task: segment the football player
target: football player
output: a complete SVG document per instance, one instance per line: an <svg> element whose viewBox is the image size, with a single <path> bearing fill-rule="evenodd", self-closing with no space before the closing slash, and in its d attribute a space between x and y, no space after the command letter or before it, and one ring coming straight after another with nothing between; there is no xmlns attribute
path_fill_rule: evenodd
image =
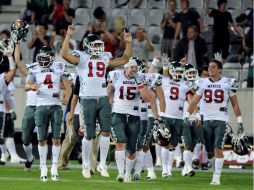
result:
<svg viewBox="0 0 254 190"><path fill-rule="evenodd" d="M194 148L197 143L197 142L201 142L202 135L201 120L201 116L199 112L195 112L197 113L191 115L190 119L191 121L191 125L189 126L183 126L183 141L185 146L184 149L183 155L183 159L185 163L184 167L182 171L182 176L194 176L194 171L192 167L192 155ZM198 72L194 66L190 64L186 64L185 66L184 64L184 76L185 80L190 82L193 83L197 80ZM184 115L185 113L189 104L187 100L184 103ZM189 97L190 95L192 99L195 93L194 91L190 91Z"/></svg>
<svg viewBox="0 0 254 190"><path fill-rule="evenodd" d="M149 94L149 92L143 84L142 84L140 76L137 73L137 62L131 58L128 63L124 65L125 69L123 70L110 71L108 78L108 89L109 94L113 95L112 106L112 136L116 143L115 157L117 165L118 171L117 181L122 182L131 182L131 172L133 168L135 161L135 155L138 136L140 129L139 104L140 96L140 92ZM126 153L126 170L124 175L124 169L125 151Z"/></svg>
<svg viewBox="0 0 254 190"><path fill-rule="evenodd" d="M206 149L208 153L208 156L211 160L215 155L215 162L212 182L209 184L214 185L220 185L220 178L224 160L223 156L223 152L224 142L226 135L226 124L229 120L228 108L229 106L228 102L230 101L232 105L234 111L237 118L238 126L238 131L243 130L243 122L240 109L237 98L236 93L238 85L238 82L234 79L223 77L221 76L222 68L222 64L220 61L213 59L209 64L209 78L201 78L198 82L198 89L186 113L184 121L184 125L189 126L190 123L189 119L190 115L194 112L195 107L201 99L203 103L204 125L203 125Z"/></svg>
<svg viewBox="0 0 254 190"><path fill-rule="evenodd" d="M83 168L82 173L85 178L91 178L90 171L90 164L89 155L93 137L95 137L96 121L97 117L99 121L101 129L100 148L100 163L97 169L103 177L109 177L106 165L106 160L108 152L110 139L111 127L111 109L108 98L105 77L107 67L110 66L114 67L122 65L128 62L132 52L131 47L132 38L130 33L124 33L124 38L126 46L123 56L113 60L110 52L104 52L104 43L96 34L89 34L83 41L83 47L84 51L80 51L74 50L72 54L68 53L70 38L74 32L74 27L69 25L62 49L62 57L72 64L76 65L77 72L80 80L80 107L81 115L85 123L85 134L82 143L82 150Z"/></svg>
<svg viewBox="0 0 254 190"><path fill-rule="evenodd" d="M183 134L184 129L183 128L183 113L184 103L186 99L189 103L192 95L191 96L190 92L193 88L193 82L187 82L183 80L183 67L181 63L177 62L172 62L168 71L169 77L164 76L162 82L162 86L165 96L166 104L165 121L165 125L171 133L171 140L169 145L163 147L162 152L162 177L168 177L172 176L172 166L174 158L174 151L180 139ZM164 65L163 70L164 74L167 68ZM190 174L192 177L195 173L191 172ZM189 157L192 155L188 155Z"/></svg>
<svg viewBox="0 0 254 190"><path fill-rule="evenodd" d="M1 157L1 162L2 164L2 160L6 160L6 157L9 156L5 153L7 152L5 144L4 136L5 113L6 115L6 101L5 101L8 89L8 84L12 81L16 71L16 66L12 55L13 53L13 48L12 51L6 51L6 49L0 49L0 64L1 64L3 56L7 56L9 61L9 70L8 72L4 72L0 74L0 146L2 154Z"/></svg>
<svg viewBox="0 0 254 190"><path fill-rule="evenodd" d="M148 171L147 179L157 179L153 167L153 161L152 156L150 150L150 146L152 145L153 135L154 126L164 123L165 109L165 99L163 91L161 85L162 78L159 74L155 73L146 73L146 68L145 61L138 58L133 58L137 63L138 67L139 75L143 77L144 83L152 93L154 98L148 103L141 99L139 104L140 108L140 120L141 118L140 127L140 131L138 139L138 143L137 147L138 149L136 153L136 160L135 167L134 180L138 180L141 178L140 175L142 168L139 164L138 159L144 157L141 159L141 163L144 164ZM160 101L159 102L159 109L157 109L157 105L156 100ZM160 117L158 117L158 110L160 110Z"/></svg>
<svg viewBox="0 0 254 190"><path fill-rule="evenodd" d="M63 115L60 99L60 86L62 82L67 90L71 90L70 82L67 78L66 73L66 67L64 63L58 62L54 62L54 58L55 54L53 49L47 46L43 46L40 50L36 57L37 62L35 66L29 68L29 73L27 78L27 82L25 86L26 91L32 90L33 91L37 91L37 104L36 109L34 115L36 125L38 129L38 140L39 142L38 149L40 157L40 164L41 174L40 178L42 182L47 182L47 174L48 170L46 165L46 161L48 150L47 142L49 122L51 123L52 129L52 156L51 179L54 181L58 181L59 179L57 167L59 157L60 149L60 140L61 134L60 134Z"/></svg>

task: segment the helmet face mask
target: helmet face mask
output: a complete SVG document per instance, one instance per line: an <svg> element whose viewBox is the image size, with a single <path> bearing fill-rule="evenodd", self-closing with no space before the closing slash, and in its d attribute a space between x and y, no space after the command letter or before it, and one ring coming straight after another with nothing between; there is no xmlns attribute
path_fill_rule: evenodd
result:
<svg viewBox="0 0 254 190"><path fill-rule="evenodd" d="M1 39L0 42L0 51L4 54L9 52L13 52L14 50L14 45L13 41L12 41L9 39Z"/></svg>
<svg viewBox="0 0 254 190"><path fill-rule="evenodd" d="M88 54L92 55L96 55L97 56L103 53L105 48L104 47L104 43L100 38L100 37L94 34L90 34L84 39L83 44L84 52L85 50Z"/></svg>
<svg viewBox="0 0 254 190"><path fill-rule="evenodd" d="M40 50L36 57L36 61L40 64L41 67L50 67L52 64L54 60L55 54L54 50L50 47L46 46L43 46Z"/></svg>
<svg viewBox="0 0 254 190"><path fill-rule="evenodd" d="M198 72L194 66L190 64L186 64L188 65L185 65L184 70L184 75L185 79L189 81L193 81L197 80Z"/></svg>
<svg viewBox="0 0 254 190"><path fill-rule="evenodd" d="M174 63L171 63L169 70L169 74L172 78L176 80L180 80L183 79L184 74L184 70L181 64L182 63L176 62L172 62Z"/></svg>

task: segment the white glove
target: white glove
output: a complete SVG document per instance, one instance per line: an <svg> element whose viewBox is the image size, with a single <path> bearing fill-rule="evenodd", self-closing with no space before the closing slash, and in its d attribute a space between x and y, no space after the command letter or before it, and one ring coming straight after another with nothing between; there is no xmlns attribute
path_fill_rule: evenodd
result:
<svg viewBox="0 0 254 190"><path fill-rule="evenodd" d="M214 59L221 62L223 61L222 56L222 54L218 52L214 53Z"/></svg>
<svg viewBox="0 0 254 190"><path fill-rule="evenodd" d="M161 58L163 69L164 70L168 70L169 64L170 63L169 60L168 55L164 53L165 54L162 54Z"/></svg>

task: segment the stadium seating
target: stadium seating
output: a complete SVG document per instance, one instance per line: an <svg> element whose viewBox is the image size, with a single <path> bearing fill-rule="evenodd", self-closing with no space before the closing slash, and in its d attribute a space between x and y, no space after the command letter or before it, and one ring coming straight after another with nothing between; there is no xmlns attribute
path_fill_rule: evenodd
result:
<svg viewBox="0 0 254 190"><path fill-rule="evenodd" d="M163 1L148 0L148 8L153 9L165 9L166 6L165 1L161 0Z"/></svg>
<svg viewBox="0 0 254 190"><path fill-rule="evenodd" d="M146 17L143 15L137 15L133 16L129 16L128 19L128 25L131 26L140 26L145 27L146 25Z"/></svg>
<svg viewBox="0 0 254 190"><path fill-rule="evenodd" d="M98 1L93 1L93 6L94 8L98 7L107 8L111 8L111 0L99 0L101 1L96 0Z"/></svg>

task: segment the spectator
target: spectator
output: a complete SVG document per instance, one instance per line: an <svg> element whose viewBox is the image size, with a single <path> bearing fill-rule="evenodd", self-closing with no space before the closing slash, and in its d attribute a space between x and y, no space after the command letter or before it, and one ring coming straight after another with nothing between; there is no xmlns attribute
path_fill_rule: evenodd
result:
<svg viewBox="0 0 254 190"><path fill-rule="evenodd" d="M153 44L152 43L148 38L147 34L143 28L138 28L136 32L136 37L137 38L133 39L132 46L132 56L134 57L138 57L138 58L147 60L148 56L148 52L153 52L154 50Z"/></svg>
<svg viewBox="0 0 254 190"><path fill-rule="evenodd" d="M38 24L36 23L41 22L42 22L46 23L48 19L48 1L46 0L31 0L31 11L32 15L31 19L32 23Z"/></svg>
<svg viewBox="0 0 254 190"><path fill-rule="evenodd" d="M0 52L0 74L4 72L8 72L9 70L9 61L7 56L2 54L4 53L1 50ZM3 30L2 32L1 30L0 36L1 34L0 39L10 39L11 34L9 30Z"/></svg>
<svg viewBox="0 0 254 190"><path fill-rule="evenodd" d="M214 33L213 40L213 53L219 52L222 54L222 58L225 60L229 54L228 49L229 51L229 42L230 38L229 27L229 22L232 26L234 24L233 21L231 14L227 10L226 5L227 7L227 0L218 0L217 4L218 6L218 10L214 9L211 12L209 9L209 1L207 1L206 6L206 14L207 14L214 19L213 29Z"/></svg>
<svg viewBox="0 0 254 190"><path fill-rule="evenodd" d="M187 38L184 38L182 39L176 44L176 48L174 50L174 59L175 61L179 61L184 57L188 58L187 59L187 63L190 64L194 65L195 67L199 69L200 68L207 63L207 47L204 39L201 38L199 34L198 29L197 27L193 25L194 26L189 26L189 27L187 31Z"/></svg>
<svg viewBox="0 0 254 190"><path fill-rule="evenodd" d="M174 44L175 44L177 39L179 36L180 32L182 32L182 37L186 37L187 35L187 30L189 26L194 25L198 28L198 32L201 32L201 34L204 30L204 26L203 21L198 12L193 9L190 9L189 6L189 0L181 0L181 11L177 16L175 20L177 23L176 31L174 37Z"/></svg>
<svg viewBox="0 0 254 190"><path fill-rule="evenodd" d="M116 41L112 35L107 31L104 30L103 32L103 30L99 32L99 35L101 39L104 43L105 52L110 52L114 58L115 51L115 47Z"/></svg>
<svg viewBox="0 0 254 190"><path fill-rule="evenodd" d="M161 54L167 53L168 57L172 57L173 45L173 41L175 33L176 25L176 23L174 22L176 15L176 9L177 5L176 0L169 0L168 3L168 10L164 15L162 20L160 24L160 26L163 31L163 36L161 46Z"/></svg>
<svg viewBox="0 0 254 190"><path fill-rule="evenodd" d="M46 35L48 28L49 27L45 24L41 23L37 25L35 31L34 29L33 35L34 37L32 39L28 44L28 48L31 49L36 48L34 49L33 62L36 62L36 56L38 53L41 47L45 46L49 46L50 44L50 36Z"/></svg>
<svg viewBox="0 0 254 190"><path fill-rule="evenodd" d="M72 24L72 21L75 16L75 10L71 8L70 7L70 0L55 0L51 6L50 6L52 10L49 16L49 20L51 21L54 26L57 33L58 35L60 31L62 29L67 29L68 25Z"/></svg>

